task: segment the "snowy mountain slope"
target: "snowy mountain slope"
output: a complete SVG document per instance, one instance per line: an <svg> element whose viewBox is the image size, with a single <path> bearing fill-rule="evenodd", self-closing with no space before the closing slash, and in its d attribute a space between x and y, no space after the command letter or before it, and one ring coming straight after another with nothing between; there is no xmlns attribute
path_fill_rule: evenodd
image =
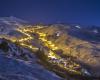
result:
<svg viewBox="0 0 100 80"><path fill-rule="evenodd" d="M60 78L53 74L54 73L49 72L39 65L35 63L28 63L21 61L16 60L11 58L8 58L0 54L0 80L62 80Z"/></svg>
<svg viewBox="0 0 100 80"><path fill-rule="evenodd" d="M18 18L11 16L9 17L0 17L0 23L6 24L9 25L17 25L17 26L21 24L28 24L28 22Z"/></svg>
<svg viewBox="0 0 100 80"><path fill-rule="evenodd" d="M54 24L52 25L48 25L45 27L41 29L39 29L39 31L47 34L48 35L47 38L51 41L55 43L57 47L62 50L62 54L66 55L70 55L74 57L77 62L80 63L86 68L94 75L96 76L100 76L100 55L100 28L96 27L87 27L75 26L59 24ZM0 78L4 79L5 80L8 78L10 80L14 80L12 79L19 80L60 80L60 78L53 73L48 71L42 67L37 63L38 58L31 52L25 48L21 47L16 44L15 44L8 40L4 39L0 39L0 61L1 59L0 66ZM23 34L15 30L17 28L22 25L27 25L27 22L14 17L7 17L3 18L0 18L0 35L5 34L12 36L18 37L23 35ZM34 43L37 45L38 45L35 41ZM15 70L18 69L18 72ZM7 65L8 67L8 68L6 67ZM26 66L25 67L25 68L22 67ZM5 70L3 68L4 66ZM72 80L74 80L73 78ZM7 46L4 46L5 45ZM3 64L5 65L2 65ZM44 73L41 73L42 72ZM6 73L8 74L5 74Z"/></svg>
<svg viewBox="0 0 100 80"><path fill-rule="evenodd" d="M21 25L26 25L30 24L26 21L19 19L15 17L11 17L13 16L9 17L1 17L0 20L0 34L7 34L12 31L21 26L22 27Z"/></svg>
<svg viewBox="0 0 100 80"><path fill-rule="evenodd" d="M33 53L28 50L19 46L20 45L15 44L8 40L4 39L0 39L0 48L1 54L5 55L5 56L13 58L27 61L31 61L35 60L36 61L37 60L34 54L33 56L32 54Z"/></svg>
<svg viewBox="0 0 100 80"><path fill-rule="evenodd" d="M100 39L100 27L94 27L96 26L92 27L93 26L89 27L83 27L80 29L76 29L76 28L68 30L68 34L74 37L84 40L91 42L97 42L98 41L99 43Z"/></svg>
<svg viewBox="0 0 100 80"><path fill-rule="evenodd" d="M50 72L43 68L43 66L39 65L37 62L38 58L32 53L28 50L19 46L18 45L13 43L8 40L4 39L0 39L0 79L9 80L61 80L61 78L54 74L55 73ZM42 75L41 73L42 71Z"/></svg>

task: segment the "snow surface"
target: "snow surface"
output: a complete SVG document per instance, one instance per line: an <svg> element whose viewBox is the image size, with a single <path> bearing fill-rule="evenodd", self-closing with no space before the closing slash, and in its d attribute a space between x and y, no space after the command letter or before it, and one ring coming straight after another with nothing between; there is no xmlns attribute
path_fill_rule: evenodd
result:
<svg viewBox="0 0 100 80"><path fill-rule="evenodd" d="M32 63L28 64L23 61L17 60L10 58L8 58L0 54L0 79L3 80L62 80L57 76L53 74L53 73L46 70L42 67L39 65L35 63L34 64Z"/></svg>

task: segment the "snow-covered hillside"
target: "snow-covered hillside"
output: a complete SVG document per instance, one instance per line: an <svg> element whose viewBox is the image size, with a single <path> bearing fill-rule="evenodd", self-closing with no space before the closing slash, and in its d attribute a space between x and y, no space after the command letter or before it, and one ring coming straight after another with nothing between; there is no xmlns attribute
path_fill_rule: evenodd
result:
<svg viewBox="0 0 100 80"><path fill-rule="evenodd" d="M28 25L29 23L29 22L19 19L15 17L11 16L12 17L1 17L0 20L0 34L7 34L12 31L13 33L13 29L14 30L22 25Z"/></svg>
<svg viewBox="0 0 100 80"><path fill-rule="evenodd" d="M100 53L100 27L92 26L94 27L83 27L79 25L75 25L59 24L46 25L46 27L43 26L43 25L37 28L37 26L32 25L30 24L26 21L19 19L15 17L2 17L4 18L0 18L0 79L3 80L63 80L61 75L56 75L58 70L54 72L46 67L45 66L45 62L42 63L39 58L36 55L37 52L31 50L29 50L33 48L33 44L36 48L37 46L42 52L41 48L42 46L42 48L46 54L49 54L48 50L52 47L55 49L57 48L59 50L51 50L53 51L59 54L55 54L58 55L65 57L63 58L66 58L66 56L71 56L75 62L76 62L89 71L91 74L92 75L96 77L100 77ZM80 80L80 79L70 77L69 75L63 74L66 75L66 79L71 80ZM20 31L21 28L25 28L24 29L27 33ZM36 33L32 30L32 27L36 28ZM16 42L13 42L13 38L14 40L16 37ZM46 41L51 45L51 46L44 42ZM24 47L20 45L25 45L28 47ZM46 36L46 39L44 38L43 40L43 35L44 36ZM27 25L31 25L31 27L27 27ZM18 40L20 40L19 43L18 45ZM18 30L15 30L19 28L19 32ZM42 36L40 39L39 36ZM81 80L86 80L87 79L83 79ZM45 59L45 56L41 56L44 57ZM29 28L29 30L26 29ZM29 45L30 43L31 45L31 46ZM43 43L42 40L44 41Z"/></svg>
<svg viewBox="0 0 100 80"><path fill-rule="evenodd" d="M0 54L0 80L62 80L60 78L53 73L50 72L44 69L42 66L35 63L31 63L17 60L16 59L8 58Z"/></svg>
<svg viewBox="0 0 100 80"><path fill-rule="evenodd" d="M37 63L38 59L34 54L34 53L31 52L25 48L23 48L19 46L18 45L13 43L8 40L4 39L0 39L0 80L60 80L62 79L55 74L47 70Z"/></svg>

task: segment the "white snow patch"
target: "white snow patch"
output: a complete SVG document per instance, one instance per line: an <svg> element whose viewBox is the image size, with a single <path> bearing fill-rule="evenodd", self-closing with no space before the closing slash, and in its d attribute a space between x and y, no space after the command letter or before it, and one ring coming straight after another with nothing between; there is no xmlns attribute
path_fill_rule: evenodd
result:
<svg viewBox="0 0 100 80"><path fill-rule="evenodd" d="M82 28L78 25L74 26L79 29Z"/></svg>
<svg viewBox="0 0 100 80"><path fill-rule="evenodd" d="M97 31L99 30L95 29L92 31L97 34L99 32Z"/></svg>

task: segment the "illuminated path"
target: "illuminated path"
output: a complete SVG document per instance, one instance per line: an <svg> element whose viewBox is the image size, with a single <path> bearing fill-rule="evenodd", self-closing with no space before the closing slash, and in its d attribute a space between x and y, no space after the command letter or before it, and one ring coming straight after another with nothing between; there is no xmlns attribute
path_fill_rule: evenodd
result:
<svg viewBox="0 0 100 80"><path fill-rule="evenodd" d="M49 59L51 60L49 61L51 64L55 64L60 67L64 69L73 73L80 74L81 74L81 72L74 69L81 66L80 65L75 63L76 62L70 61L72 60L68 61L67 60L62 58L53 51L53 50L57 50L60 49L56 46L55 45L54 43L49 40L45 39L47 38L47 35L45 33L41 33L37 30L43 28L41 27L38 28L37 26L36 28L32 27L31 28L27 27L28 28L21 28L15 29L19 32L20 32L25 35L25 37L20 39L14 38L10 38L9 40L13 42L16 42L17 41L20 46L27 47L27 48L33 50L31 51L37 50L39 49L35 47L31 44L27 44L28 41L34 40L34 36L30 35L33 33L38 34L39 35L39 39L38 40L42 42L43 46L45 46L49 48L49 52L48 50L49 53L47 53L48 60ZM66 64L69 63L71 64Z"/></svg>
<svg viewBox="0 0 100 80"><path fill-rule="evenodd" d="M39 36L39 40L42 41L42 44L50 49L48 55L47 53L47 57L51 60L49 62L53 64L55 64L61 67L61 68L65 68L64 69L72 72L77 74L81 74L81 72L75 70L74 68L76 67L80 67L80 65L73 62L70 63L72 64L67 65L66 61L67 63L67 60L62 59L60 56L53 52L53 50L57 50L59 48L54 45L56 44L52 44L54 43L46 39L47 35L45 33L41 33L36 30L41 29L39 28L29 28L23 29L25 28L22 29L18 29L16 30L22 33L28 37L24 38L23 38L19 40L18 40L20 45L28 48L34 50L34 46L25 44L24 42L30 40L34 39L33 36L29 35L33 33L40 35ZM56 63L54 60L52 59L56 59ZM63 63L64 64L61 64L61 60Z"/></svg>

